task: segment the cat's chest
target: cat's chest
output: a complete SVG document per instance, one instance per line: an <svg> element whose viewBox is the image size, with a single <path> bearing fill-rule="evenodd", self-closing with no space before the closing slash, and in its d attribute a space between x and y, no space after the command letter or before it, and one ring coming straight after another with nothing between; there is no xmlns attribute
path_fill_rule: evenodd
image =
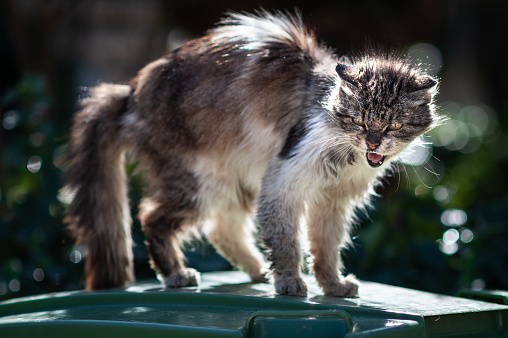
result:
<svg viewBox="0 0 508 338"><path fill-rule="evenodd" d="M380 176L382 176L385 170L380 168L375 169L367 167L367 166L361 163L355 163L355 164L346 166L341 170L335 180L335 188L344 196L348 196L355 197L364 195L365 192L371 191L378 181Z"/></svg>

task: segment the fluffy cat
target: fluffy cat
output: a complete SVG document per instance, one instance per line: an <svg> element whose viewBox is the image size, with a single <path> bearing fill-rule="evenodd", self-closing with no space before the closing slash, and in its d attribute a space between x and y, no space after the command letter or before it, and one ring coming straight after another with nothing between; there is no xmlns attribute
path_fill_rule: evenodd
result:
<svg viewBox="0 0 508 338"><path fill-rule="evenodd" d="M121 287L133 282L131 224L124 167L125 154L139 163L148 183L139 213L152 267L167 287L193 286L199 284L199 273L185 266L181 246L192 227L204 224L203 233L221 254L257 282L265 281L272 274L276 292L283 295L305 296L308 290L300 275L302 256L300 244L301 222L306 222L315 277L326 295L352 298L358 294L358 283L354 277L341 275L340 248L347 245L355 211L367 206L376 185L400 152L412 141L439 123L433 103L438 82L398 55L369 54L343 62L329 49L318 44L315 36L305 28L299 16L263 13L258 15L232 14L204 37L194 40L143 68L129 84L99 84L83 102L72 127L67 185L74 198L66 211L66 219L78 240L86 245L86 288L91 289ZM269 268L255 244L251 216L255 213L262 242L268 254Z"/></svg>

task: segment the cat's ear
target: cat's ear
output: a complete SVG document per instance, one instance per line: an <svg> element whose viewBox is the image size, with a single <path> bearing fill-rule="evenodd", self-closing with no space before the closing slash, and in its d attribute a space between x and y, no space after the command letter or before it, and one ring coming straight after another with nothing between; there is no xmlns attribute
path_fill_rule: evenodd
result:
<svg viewBox="0 0 508 338"><path fill-rule="evenodd" d="M352 67L346 64L342 63L338 63L336 67L336 71L340 78L344 81L354 85L355 80L356 80L354 76L352 74Z"/></svg>
<svg viewBox="0 0 508 338"><path fill-rule="evenodd" d="M352 66L353 65L353 61L352 58L346 55L343 55L339 58L338 63L348 66Z"/></svg>
<svg viewBox="0 0 508 338"><path fill-rule="evenodd" d="M413 91L428 90L434 89L437 87L438 81L434 78L430 76L426 75L416 78L415 80L412 87Z"/></svg>

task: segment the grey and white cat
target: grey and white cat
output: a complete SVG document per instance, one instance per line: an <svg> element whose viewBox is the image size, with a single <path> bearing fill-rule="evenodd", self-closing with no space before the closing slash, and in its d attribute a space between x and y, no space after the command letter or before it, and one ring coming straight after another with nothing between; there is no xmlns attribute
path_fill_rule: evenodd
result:
<svg viewBox="0 0 508 338"><path fill-rule="evenodd" d="M285 295L306 296L307 288L301 277L302 251L300 244L302 225L306 223L315 277L326 295L348 297L357 296L359 284L353 276L342 276L340 249L347 245L356 209L367 207L375 187L397 156L408 144L440 122L433 103L438 81L399 56L369 54L342 62L327 48L320 45L298 16L263 13L256 15L232 14L204 37L191 41L162 58L149 64L128 84L99 84L83 102L72 127L67 185L73 196L66 219L78 240L87 246L86 287L92 289L124 286L134 281L132 254L131 223L124 166L125 154L138 163L149 182L139 212L152 267L167 287L193 286L199 284L199 273L185 266L181 247L194 227L203 225L202 232L221 254L237 267L246 271L254 282L267 281L267 276L273 276L276 292ZM256 213L261 240L268 254L269 267L254 242L252 214Z"/></svg>

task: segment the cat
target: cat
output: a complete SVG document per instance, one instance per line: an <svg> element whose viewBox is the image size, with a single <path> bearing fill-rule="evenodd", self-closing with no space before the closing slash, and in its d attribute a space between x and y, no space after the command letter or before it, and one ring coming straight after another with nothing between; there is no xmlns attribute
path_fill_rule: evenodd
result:
<svg viewBox="0 0 508 338"><path fill-rule="evenodd" d="M85 287L89 289L124 287L134 281L130 214L124 165L125 158L138 162L147 182L139 213L152 268L166 287L196 286L200 280L199 272L185 265L182 247L192 229L200 225L202 233L221 255L248 274L253 282L266 282L272 277L276 293L283 295L307 296L307 287L301 276L302 252L300 239L305 223L312 257L312 270L325 295L341 297L357 297L359 284L354 275L343 276L340 250L348 245L356 210L368 207L375 188L400 153L414 140L440 123L442 119L436 112L434 97L437 92L438 80L414 66L410 59L400 55L368 52L362 56L340 59L328 48L318 43L315 36L303 23L300 15L261 12L254 14L232 13L204 36L189 42L143 68L128 84L98 84L82 102L71 129L66 186L73 199L66 211L65 219L77 240L86 246ZM266 252L266 259L255 244L253 214Z"/></svg>

